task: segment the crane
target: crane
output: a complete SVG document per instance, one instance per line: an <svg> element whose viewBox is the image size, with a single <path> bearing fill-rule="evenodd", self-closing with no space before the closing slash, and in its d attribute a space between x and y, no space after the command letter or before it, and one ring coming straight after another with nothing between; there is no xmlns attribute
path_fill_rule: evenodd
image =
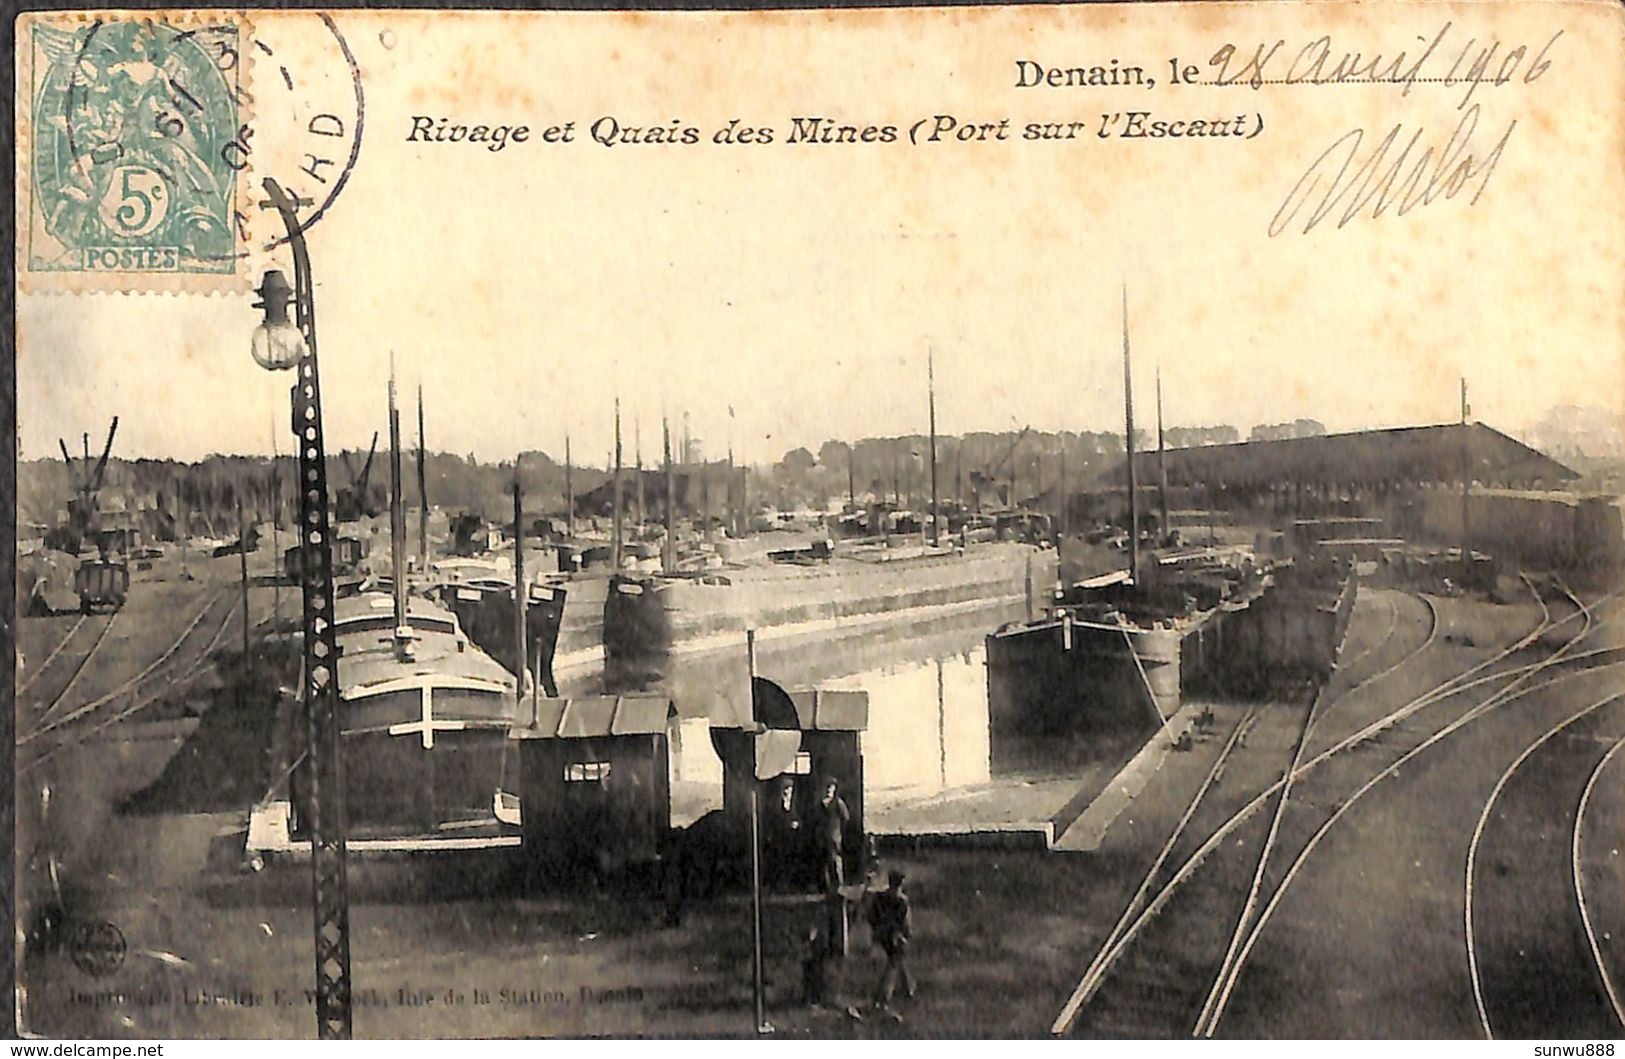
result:
<svg viewBox="0 0 1625 1059"><path fill-rule="evenodd" d="M982 485L996 482L1004 468L1010 464L1021 443L1033 429L1027 424L1020 431L1001 457L996 461L986 473L972 471L971 478L974 489L978 497L978 511L979 509L979 496ZM1014 472L1012 467L1010 501L1012 505L1016 503Z"/></svg>
<svg viewBox="0 0 1625 1059"><path fill-rule="evenodd" d="M381 510L368 491L368 484L380 433L375 430L366 459L360 472L356 472L349 451L340 454L349 478L349 485L338 489L335 502L336 520L340 522L354 521L362 517L375 517Z"/></svg>
<svg viewBox="0 0 1625 1059"><path fill-rule="evenodd" d="M95 533L99 522L99 492L102 486L111 448L120 421L116 415L112 420L105 444L99 459L92 465L90 461L87 434L81 472L76 472L74 460L66 446L65 441L59 438L59 445L66 465L73 494L67 501L68 520L60 530L62 549L76 555L85 539Z"/></svg>

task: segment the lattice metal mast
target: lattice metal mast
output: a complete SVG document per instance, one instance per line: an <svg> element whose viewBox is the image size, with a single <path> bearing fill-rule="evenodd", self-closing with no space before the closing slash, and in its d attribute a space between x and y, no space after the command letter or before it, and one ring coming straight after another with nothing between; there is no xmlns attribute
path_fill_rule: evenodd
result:
<svg viewBox="0 0 1625 1059"><path fill-rule="evenodd" d="M298 443L304 686L308 746L305 773L307 827L311 838L315 951L317 1035L323 1039L349 1039L352 1034L350 952L343 783L339 748L337 643L335 638L331 540L312 285L309 259L295 203L273 178L264 180L268 206L277 210L286 226L295 266L295 322L306 344L297 366L298 380L292 389L293 427Z"/></svg>

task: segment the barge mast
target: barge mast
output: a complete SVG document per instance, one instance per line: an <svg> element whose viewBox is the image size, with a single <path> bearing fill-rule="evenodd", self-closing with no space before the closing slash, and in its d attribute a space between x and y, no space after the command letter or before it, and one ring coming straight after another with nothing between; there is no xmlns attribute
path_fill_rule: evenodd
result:
<svg viewBox="0 0 1625 1059"><path fill-rule="evenodd" d="M669 418L662 416L664 474L665 482L664 526L665 532L662 550L662 561L663 573L669 575L675 571L675 494L671 437Z"/></svg>
<svg viewBox="0 0 1625 1059"><path fill-rule="evenodd" d="M929 446L931 497L931 518L932 522L931 543L934 548L940 545L939 507L935 395L934 386L934 355L928 346L928 398L929 420Z"/></svg>
<svg viewBox="0 0 1625 1059"><path fill-rule="evenodd" d="M1130 576L1136 586L1140 583L1140 571L1138 515L1137 476L1135 464L1135 450L1130 351L1126 287L1126 283L1123 288L1123 359L1125 414L1125 443L1127 456L1129 536L1130 552Z"/></svg>
<svg viewBox="0 0 1625 1059"><path fill-rule="evenodd" d="M408 624L407 593L404 550L405 519L401 459L399 410L397 404L395 374L392 361L388 392L388 407L391 454L390 462L391 484L391 568L392 572L396 651L398 656L405 657L411 650L411 634Z"/></svg>
<svg viewBox="0 0 1625 1059"><path fill-rule="evenodd" d="M646 519L644 479L641 451L641 419L634 419L635 474L635 524L637 528L637 535L640 540Z"/></svg>
<svg viewBox="0 0 1625 1059"><path fill-rule="evenodd" d="M1167 469L1165 455L1165 443L1160 365L1156 368L1156 389L1158 440L1159 504L1160 512L1159 536L1165 539L1170 532L1169 521Z"/></svg>
<svg viewBox="0 0 1625 1059"><path fill-rule="evenodd" d="M614 432L612 534L612 571L617 573L621 572L623 547L622 532L622 447L620 402L617 394L614 404Z"/></svg>
<svg viewBox="0 0 1625 1059"><path fill-rule="evenodd" d="M419 526L419 560L420 574L426 574L429 566L429 517L426 490L426 450L423 390L420 382L417 392L418 427L417 472L420 505Z"/></svg>
<svg viewBox="0 0 1625 1059"><path fill-rule="evenodd" d="M521 455L516 454L512 486L514 537L514 631L516 648L515 691L516 699L522 697L524 684L528 670L528 614L529 592L524 570L522 486L520 472Z"/></svg>
<svg viewBox="0 0 1625 1059"><path fill-rule="evenodd" d="M565 466L564 487L566 506L566 536L574 543L574 497L572 485L572 461L570 436L567 429L565 437Z"/></svg>

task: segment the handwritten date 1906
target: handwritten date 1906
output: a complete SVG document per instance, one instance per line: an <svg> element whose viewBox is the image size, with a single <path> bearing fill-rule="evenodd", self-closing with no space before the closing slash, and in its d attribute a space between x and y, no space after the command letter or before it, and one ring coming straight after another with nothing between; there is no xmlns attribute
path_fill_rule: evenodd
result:
<svg viewBox="0 0 1625 1059"><path fill-rule="evenodd" d="M1481 109L1476 103L1467 110L1444 146L1419 146L1426 130L1417 129L1394 155L1404 133L1403 126L1396 123L1362 161L1359 156L1367 134L1358 128L1340 137L1311 163L1277 210L1267 230L1271 238L1282 233L1307 209L1308 213L1302 229L1306 234L1341 207L1335 226L1341 228L1359 216L1379 217L1391 207L1400 217L1418 206L1428 205L1442 197L1448 200L1476 184L1469 206L1481 197L1518 121L1513 120L1486 154L1472 142Z"/></svg>
<svg viewBox="0 0 1625 1059"><path fill-rule="evenodd" d="M1286 85L1355 83L1399 85L1406 96L1419 81L1466 86L1457 106L1465 109L1480 85L1502 86L1518 78L1524 85L1536 81L1550 68L1554 47L1565 31L1557 29L1537 50L1524 43L1513 47L1493 38L1470 37L1447 21L1434 34L1415 37L1421 50L1382 51L1368 48L1351 49L1326 34L1291 52L1286 40L1258 44L1250 54L1232 44L1224 44L1208 61L1213 85L1245 84L1258 89L1269 83Z"/></svg>

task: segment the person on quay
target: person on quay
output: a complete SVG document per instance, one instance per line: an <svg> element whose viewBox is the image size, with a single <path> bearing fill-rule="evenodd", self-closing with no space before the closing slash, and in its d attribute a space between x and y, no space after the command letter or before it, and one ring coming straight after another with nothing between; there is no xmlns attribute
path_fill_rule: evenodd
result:
<svg viewBox="0 0 1625 1059"><path fill-rule="evenodd" d="M869 910L869 917L873 938L886 955L886 965L877 988L875 1009L899 1022L902 1016L891 1006L897 987L901 983L906 997L912 998L916 991L916 984L907 963L907 955L912 933L912 913L909 899L903 888L906 876L902 871L894 869L888 873L888 889L873 895Z"/></svg>
<svg viewBox="0 0 1625 1059"><path fill-rule="evenodd" d="M838 894L845 881L843 854L844 835L851 818L850 811L839 795L837 781L831 778L824 781L822 795L816 809L817 822L815 836L819 858L819 879L821 892L827 895Z"/></svg>

